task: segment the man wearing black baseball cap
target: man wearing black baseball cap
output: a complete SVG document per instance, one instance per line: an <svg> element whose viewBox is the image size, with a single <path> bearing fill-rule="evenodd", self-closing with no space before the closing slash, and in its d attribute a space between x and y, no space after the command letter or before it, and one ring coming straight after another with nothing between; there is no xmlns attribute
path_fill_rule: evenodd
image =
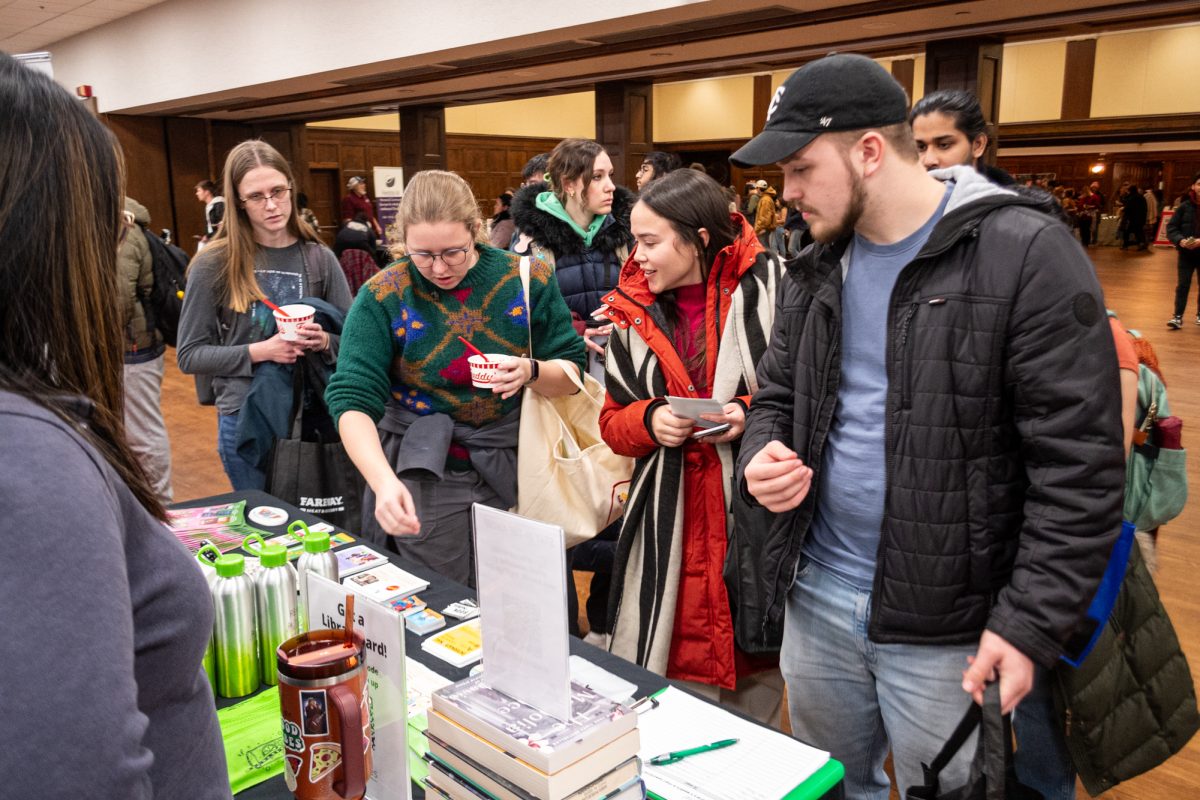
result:
<svg viewBox="0 0 1200 800"><path fill-rule="evenodd" d="M788 264L769 350L761 362L737 462L742 493L783 517L769 531L754 530L764 597L738 620L764 630L782 628L781 668L787 680L793 733L844 762L847 797L887 798L889 784L883 765L890 744L901 795L922 780L919 764L933 761L973 698L981 701L984 682L997 676L1006 712L1030 690L1035 664L1054 665L1095 593L1121 522L1124 473L1117 365L1099 286L1085 254L1065 226L1032 208L1036 201L991 184L968 166L926 173L906 121L906 94L882 67L861 55L832 55L798 69L775 93L764 130L730 159L740 166L778 163L784 172L783 200L801 210L817 242ZM974 746L966 746L940 777L946 789L965 783Z"/></svg>

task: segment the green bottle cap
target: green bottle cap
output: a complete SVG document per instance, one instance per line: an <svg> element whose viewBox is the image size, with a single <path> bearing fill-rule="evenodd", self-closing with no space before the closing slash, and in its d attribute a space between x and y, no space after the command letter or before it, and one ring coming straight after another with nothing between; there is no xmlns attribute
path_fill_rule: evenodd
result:
<svg viewBox="0 0 1200 800"><path fill-rule="evenodd" d="M293 538L302 542L309 532L307 524L301 520L295 520L287 527L287 533Z"/></svg>
<svg viewBox="0 0 1200 800"><path fill-rule="evenodd" d="M244 556L240 554L225 554L217 559L215 566L217 573L220 577L236 577L244 574L245 562Z"/></svg>
<svg viewBox="0 0 1200 800"><path fill-rule="evenodd" d="M330 550L330 537L328 533L319 531L317 532L309 532L303 539L305 552L312 553L316 553L325 552Z"/></svg>
<svg viewBox="0 0 1200 800"><path fill-rule="evenodd" d="M241 547L252 555L261 558L261 551L265 545L261 535L257 533L252 533L245 537Z"/></svg>
<svg viewBox="0 0 1200 800"><path fill-rule="evenodd" d="M282 545L276 544L265 544L258 552L260 562L263 567L277 567L285 565L288 560L288 549Z"/></svg>
<svg viewBox="0 0 1200 800"><path fill-rule="evenodd" d="M207 567L212 567L221 555L220 550L210 543L203 546L198 550L196 556L198 561L203 565Z"/></svg>

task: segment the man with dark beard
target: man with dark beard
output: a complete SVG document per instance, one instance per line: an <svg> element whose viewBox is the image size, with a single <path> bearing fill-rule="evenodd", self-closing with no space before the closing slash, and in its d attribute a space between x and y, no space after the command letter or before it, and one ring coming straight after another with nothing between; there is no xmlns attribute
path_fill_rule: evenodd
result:
<svg viewBox="0 0 1200 800"><path fill-rule="evenodd" d="M987 680L998 678L1004 711L1010 711L1031 688L1035 661L1048 667L1058 659L1096 591L1121 522L1124 473L1117 363L1098 283L1086 257L1065 226L1031 207L1034 201L987 181L968 165L927 174L906 121L906 94L881 66L862 56L840 54L809 63L777 90L764 131L730 158L739 167L776 163L784 170L783 199L801 210L817 243L787 265L769 348L760 363L738 461L742 494L781 516L770 529L747 531L764 582L763 629L782 623L781 668L787 682L793 733L844 762L847 798L888 798L884 760L891 747L900 796L922 781L919 765L930 763ZM963 747L941 776L945 788L965 784L974 744Z"/></svg>

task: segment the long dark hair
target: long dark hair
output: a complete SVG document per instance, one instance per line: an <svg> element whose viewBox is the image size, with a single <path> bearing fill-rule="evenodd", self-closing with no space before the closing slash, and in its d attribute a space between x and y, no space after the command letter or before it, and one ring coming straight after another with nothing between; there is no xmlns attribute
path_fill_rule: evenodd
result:
<svg viewBox="0 0 1200 800"><path fill-rule="evenodd" d="M700 256L702 282L707 284L713 266L719 253L735 241L737 231L733 223L725 191L716 181L703 172L681 168L647 184L638 201L667 221L681 242L687 246L694 247ZM665 292L658 296L658 302L673 332L685 321L678 308L673 292ZM704 365L706 356L706 343L703 333L698 339L695 358L686 364L689 372L706 372L697 368ZM699 232L703 227L708 233L707 245Z"/></svg>
<svg viewBox="0 0 1200 800"><path fill-rule="evenodd" d="M986 121L978 98L973 94L964 90L939 90L926 95L914 104L909 115L909 125L917 118L932 113L941 113L951 118L957 130L964 134L972 146L981 135L990 141L989 125Z"/></svg>
<svg viewBox="0 0 1200 800"><path fill-rule="evenodd" d="M126 442L123 421L123 340L121 331L117 249L122 222L123 162L115 139L96 118L54 81L0 52L0 142L0 278L0 388L25 397L59 415L97 449L151 514L165 520L162 506ZM94 405L84 425L69 410L69 397L82 395Z"/></svg>

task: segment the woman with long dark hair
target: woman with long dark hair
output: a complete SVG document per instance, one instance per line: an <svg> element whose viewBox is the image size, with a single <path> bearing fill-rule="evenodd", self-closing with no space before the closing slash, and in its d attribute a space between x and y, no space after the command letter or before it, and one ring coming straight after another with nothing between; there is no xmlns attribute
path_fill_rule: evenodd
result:
<svg viewBox="0 0 1200 800"><path fill-rule="evenodd" d="M212 629L213 612L204 578L163 523L165 511L127 443L122 420L123 333L117 252L122 224L122 163L115 141L102 124L53 81L0 52L0 284L0 486L5 518L0 530L0 604L14 620L0 640L0 670L6 683L0 694L0 764L6 797L231 797L224 754L211 691L200 664ZM37 556L21 556L32 544Z"/></svg>
<svg viewBox="0 0 1200 800"><path fill-rule="evenodd" d="M346 278L335 255L322 244L317 232L300 218L293 197L295 182L289 163L271 145L255 139L233 147L224 166L224 193L230 204L218 235L190 264L179 330L178 363L185 373L211 376L218 416L218 453L234 490L265 488L266 474L237 453L237 422L258 362L294 363L308 352L319 353L328 364L335 361L340 338L314 322L300 325L299 339L289 341L273 330L272 311L262 302L264 298L281 307L310 297L324 300L344 312L352 301Z"/></svg>
<svg viewBox="0 0 1200 800"><path fill-rule="evenodd" d="M754 512L729 488L750 397L757 386L755 368L769 341L781 268L777 256L762 247L746 219L730 210L724 191L714 180L694 170L678 170L648 185L631 213L631 226L638 245L622 270L619 286L604 296L607 319L614 325L607 362L607 399L601 415L601 434L614 451L637 459L618 544L613 589L613 652L671 678L697 682L708 695L737 703L735 692L752 688L744 679L774 661L756 664L735 646L735 616L722 577L727 548L738 548L737 525L754 523ZM720 413L703 415L710 423L728 424L728 430L699 439L692 435L696 420L675 415L665 397L713 398L723 403ZM763 719L778 711L782 682L773 668L776 686L767 703L742 708ZM752 634L738 639L756 650L771 649Z"/></svg>

